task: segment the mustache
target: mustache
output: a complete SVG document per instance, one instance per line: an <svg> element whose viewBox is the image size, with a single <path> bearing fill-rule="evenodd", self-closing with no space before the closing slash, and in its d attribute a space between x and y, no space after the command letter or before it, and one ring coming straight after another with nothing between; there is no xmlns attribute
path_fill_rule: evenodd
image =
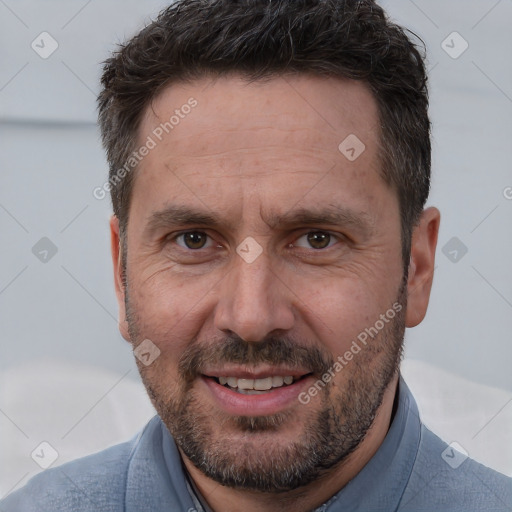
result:
<svg viewBox="0 0 512 512"><path fill-rule="evenodd" d="M225 363L234 363L252 366L259 364L280 365L285 365L291 368L302 368L319 377L328 371L334 364L334 360L330 354L316 347L294 341L288 338L278 337L271 337L259 342L247 342L235 335L227 337L220 341L207 344L193 343L183 353L178 364L178 373L185 381L190 382L203 373L207 365L221 365Z"/></svg>

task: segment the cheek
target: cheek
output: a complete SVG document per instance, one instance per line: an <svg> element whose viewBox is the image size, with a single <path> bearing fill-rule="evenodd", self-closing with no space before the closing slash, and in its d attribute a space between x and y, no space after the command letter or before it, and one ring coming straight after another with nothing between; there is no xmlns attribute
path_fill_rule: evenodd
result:
<svg viewBox="0 0 512 512"><path fill-rule="evenodd" d="M384 312L390 307L385 298L380 296L375 288L366 284L359 280L351 280L347 279L336 282L328 282L318 283L310 297L304 301L307 308L303 308L304 314L315 335L325 346L334 357L345 352L349 347L354 339L367 327L374 324L380 314Z"/></svg>
<svg viewBox="0 0 512 512"><path fill-rule="evenodd" d="M133 286L130 285L130 303L140 339L148 338L156 344L161 351L163 358L173 363L178 361L180 356L197 334L204 322L208 311L207 300L209 287L196 280L196 284L186 280L170 279L162 273L159 277L143 282L133 282Z"/></svg>

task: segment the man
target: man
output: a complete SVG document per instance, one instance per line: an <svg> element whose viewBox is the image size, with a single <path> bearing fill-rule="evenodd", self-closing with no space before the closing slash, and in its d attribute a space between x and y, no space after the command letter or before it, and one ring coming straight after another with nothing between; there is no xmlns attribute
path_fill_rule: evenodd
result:
<svg viewBox="0 0 512 512"><path fill-rule="evenodd" d="M182 0L173 4L106 62L99 101L99 119L110 168L109 186L115 211L110 224L121 333L133 346L141 376L158 414L134 440L40 474L2 503L2 510L157 511L439 511L512 511L512 480L467 458L457 469L444 461L447 445L421 424L415 402L399 372L405 327L415 327L425 316L431 288L440 215L436 208L425 208L430 182L430 129L425 70L419 50L372 0L239 0Z"/></svg>

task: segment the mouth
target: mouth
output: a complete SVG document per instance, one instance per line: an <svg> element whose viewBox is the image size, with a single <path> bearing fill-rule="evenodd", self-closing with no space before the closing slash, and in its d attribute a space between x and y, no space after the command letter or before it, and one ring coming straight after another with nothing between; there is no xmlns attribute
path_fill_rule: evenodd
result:
<svg viewBox="0 0 512 512"><path fill-rule="evenodd" d="M207 377L212 379L218 384L228 389L241 394L250 395L257 395L272 392L280 388L287 387L311 374L308 374L297 377L291 375L279 376L269 376L261 378L239 378L231 376Z"/></svg>
<svg viewBox="0 0 512 512"><path fill-rule="evenodd" d="M207 396L211 399L216 407L229 414L235 415L256 416L276 414L299 404L298 395L313 381L313 373L297 372L283 369L254 372L237 370L211 371L201 376L200 381L206 385Z"/></svg>

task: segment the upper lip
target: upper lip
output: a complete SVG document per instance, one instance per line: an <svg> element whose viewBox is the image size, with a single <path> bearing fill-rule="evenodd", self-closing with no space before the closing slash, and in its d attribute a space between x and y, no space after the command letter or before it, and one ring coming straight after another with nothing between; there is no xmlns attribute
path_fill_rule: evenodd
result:
<svg viewBox="0 0 512 512"><path fill-rule="evenodd" d="M257 379L276 376L291 376L295 378L300 378L312 372L299 368L276 367L266 366L260 366L256 368L251 368L244 366L227 365L220 368L208 368L203 371L202 374L209 377L233 377L243 379Z"/></svg>

